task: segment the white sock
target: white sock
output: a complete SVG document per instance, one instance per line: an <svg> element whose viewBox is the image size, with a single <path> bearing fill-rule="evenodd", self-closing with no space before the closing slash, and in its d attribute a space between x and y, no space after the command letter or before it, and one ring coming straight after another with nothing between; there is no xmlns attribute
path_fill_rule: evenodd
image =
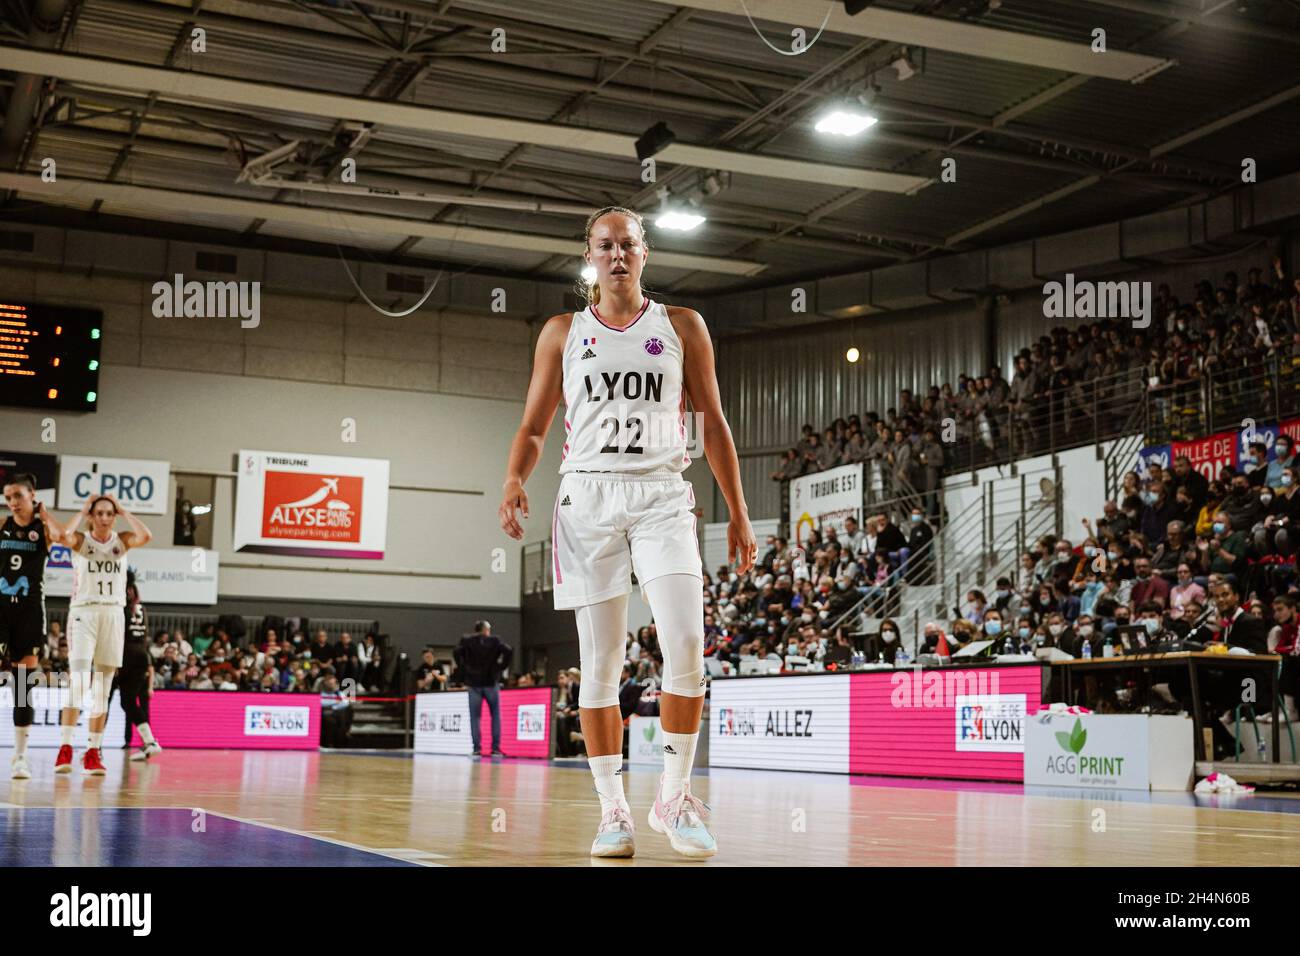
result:
<svg viewBox="0 0 1300 956"><path fill-rule="evenodd" d="M22 757L26 754L28 738L30 727L14 727L15 739L15 757Z"/></svg>
<svg viewBox="0 0 1300 956"><path fill-rule="evenodd" d="M690 734L672 733L664 731L662 735L664 742L664 758L665 770L661 779L660 800L664 802L675 797L688 788L698 740L698 732Z"/></svg>
<svg viewBox="0 0 1300 956"><path fill-rule="evenodd" d="M100 749L101 747L103 735L103 731L97 732L89 732L89 749Z"/></svg>
<svg viewBox="0 0 1300 956"><path fill-rule="evenodd" d="M625 796L622 775L622 767L623 759L621 754L589 756L588 760L595 782L596 789L600 798L602 815L608 812L616 806L630 813L630 808Z"/></svg>
<svg viewBox="0 0 1300 956"><path fill-rule="evenodd" d="M71 746L73 742L73 736L75 729L75 725L60 725L60 732L61 745Z"/></svg>
<svg viewBox="0 0 1300 956"><path fill-rule="evenodd" d="M146 746L156 743L149 724L146 722L138 725L137 730Z"/></svg>

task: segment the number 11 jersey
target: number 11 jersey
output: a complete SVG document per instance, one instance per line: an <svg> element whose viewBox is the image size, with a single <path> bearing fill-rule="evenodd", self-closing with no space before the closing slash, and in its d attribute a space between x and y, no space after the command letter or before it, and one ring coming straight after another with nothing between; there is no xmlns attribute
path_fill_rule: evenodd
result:
<svg viewBox="0 0 1300 956"><path fill-rule="evenodd" d="M98 541L88 532L83 534L82 546L73 552L74 584L69 606L113 606L124 607L127 570L126 549L115 531L107 542Z"/></svg>
<svg viewBox="0 0 1300 956"><path fill-rule="evenodd" d="M565 402L565 442L560 472L681 473L690 463L687 446L683 376L684 351L664 305L645 298L641 313L623 330L605 324L595 304L575 314L563 349L563 391Z"/></svg>

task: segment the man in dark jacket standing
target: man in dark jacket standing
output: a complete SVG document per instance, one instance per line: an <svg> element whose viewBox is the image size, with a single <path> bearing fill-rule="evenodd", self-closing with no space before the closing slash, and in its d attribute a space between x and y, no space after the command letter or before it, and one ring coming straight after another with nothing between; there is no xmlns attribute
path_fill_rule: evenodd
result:
<svg viewBox="0 0 1300 956"><path fill-rule="evenodd" d="M463 637L454 652L454 658L468 691L473 756L481 756L481 735L480 722L482 701L487 700L491 714L492 756L504 756L500 748L501 727L499 685L501 675L510 665L512 658L512 648L492 635L490 622L479 621L474 624L474 633Z"/></svg>

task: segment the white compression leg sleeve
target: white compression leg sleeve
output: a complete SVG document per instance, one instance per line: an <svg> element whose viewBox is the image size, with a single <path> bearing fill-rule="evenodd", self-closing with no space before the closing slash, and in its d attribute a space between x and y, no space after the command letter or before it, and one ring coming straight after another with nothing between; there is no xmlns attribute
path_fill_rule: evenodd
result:
<svg viewBox="0 0 1300 956"><path fill-rule="evenodd" d="M579 706L583 708L597 708L619 705L618 691L625 659L628 595L623 595L603 602L578 608L576 613L580 647L581 680L579 690Z"/></svg>
<svg viewBox="0 0 1300 956"><path fill-rule="evenodd" d="M703 650L704 640L702 580L697 576L679 573L662 575L644 583L644 587L656 626L663 663L662 692L685 697L699 697L705 694Z"/></svg>

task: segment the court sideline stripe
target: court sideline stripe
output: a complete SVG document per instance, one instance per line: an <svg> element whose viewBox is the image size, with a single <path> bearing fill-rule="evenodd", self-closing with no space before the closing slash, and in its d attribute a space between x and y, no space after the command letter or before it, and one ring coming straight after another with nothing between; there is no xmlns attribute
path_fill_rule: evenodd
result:
<svg viewBox="0 0 1300 956"><path fill-rule="evenodd" d="M415 863L422 866L445 866L446 864L425 862L404 857L345 841L318 835L309 831L303 831L257 819L241 817L228 813L211 810L204 810L208 814L252 826L263 827L360 851L407 863ZM173 807L165 809L177 809Z"/></svg>

